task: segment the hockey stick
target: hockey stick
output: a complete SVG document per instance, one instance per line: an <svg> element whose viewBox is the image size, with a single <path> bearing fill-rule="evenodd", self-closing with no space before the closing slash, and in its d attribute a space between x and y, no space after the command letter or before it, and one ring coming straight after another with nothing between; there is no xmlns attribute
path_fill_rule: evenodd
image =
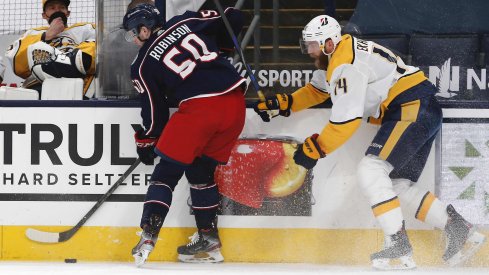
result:
<svg viewBox="0 0 489 275"><path fill-rule="evenodd" d="M246 63L243 52L239 44L230 24L226 16L222 6L219 0L214 0L217 9L222 18L227 31L232 40L236 50L239 56L254 87L260 101L264 102L266 99L264 95L259 86L254 74L249 65ZM278 111L276 114L272 111L266 111L270 119L278 115Z"/></svg>
<svg viewBox="0 0 489 275"><path fill-rule="evenodd" d="M134 170L141 162L138 157L136 160L125 172L114 184L96 203L82 218L75 226L66 231L60 232L50 232L40 231L35 229L29 228L26 231L26 235L29 239L37 242L46 243L58 243L66 241L70 239L85 223L94 213L107 199L119 186Z"/></svg>

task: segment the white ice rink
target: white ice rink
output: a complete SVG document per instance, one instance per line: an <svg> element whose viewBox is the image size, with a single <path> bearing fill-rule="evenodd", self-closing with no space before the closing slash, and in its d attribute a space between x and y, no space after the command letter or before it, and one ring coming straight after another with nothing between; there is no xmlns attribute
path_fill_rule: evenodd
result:
<svg viewBox="0 0 489 275"><path fill-rule="evenodd" d="M6 262L0 261L0 275L128 275L132 274L143 275L172 275L176 274L195 275L214 275L223 274L227 275L242 274L262 275L313 274L393 274L442 274L446 275L457 274L489 274L489 268L451 268L429 267L419 267L418 269L409 271L392 271L388 272L382 271L375 271L367 267L351 267L324 265L302 264L237 264L233 263L213 264L194 264L172 263L147 263L143 268L136 268L132 263L101 263L83 262L79 263L41 262Z"/></svg>

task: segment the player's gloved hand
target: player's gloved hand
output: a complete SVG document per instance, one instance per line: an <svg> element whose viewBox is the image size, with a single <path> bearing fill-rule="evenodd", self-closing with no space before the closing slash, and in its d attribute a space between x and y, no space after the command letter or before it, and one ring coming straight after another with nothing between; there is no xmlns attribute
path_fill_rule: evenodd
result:
<svg viewBox="0 0 489 275"><path fill-rule="evenodd" d="M156 153L154 151L155 146L158 138L146 136L143 129L139 129L141 130L136 131L134 136L137 149L137 153L142 163L146 164L147 165L153 165L154 163L154 158L156 157Z"/></svg>
<svg viewBox="0 0 489 275"><path fill-rule="evenodd" d="M264 122L269 122L271 118L269 113L272 111L278 111L279 115L287 117L290 116L291 111L290 111L293 101L293 97L288 94L283 93L281 94L277 94L273 96L265 98L265 101L259 101L254 104L254 109L257 114L261 117Z"/></svg>
<svg viewBox="0 0 489 275"><path fill-rule="evenodd" d="M294 154L293 158L296 164L300 165L307 169L312 169L316 164L319 159L325 157L326 155L321 149L317 141L318 134L314 134L305 140L303 144L300 144Z"/></svg>

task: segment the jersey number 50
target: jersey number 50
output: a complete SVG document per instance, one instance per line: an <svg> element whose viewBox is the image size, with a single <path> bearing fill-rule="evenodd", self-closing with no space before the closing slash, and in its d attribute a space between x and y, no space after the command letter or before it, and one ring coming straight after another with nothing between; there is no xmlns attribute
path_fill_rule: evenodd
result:
<svg viewBox="0 0 489 275"><path fill-rule="evenodd" d="M163 63L169 68L176 73L183 79L187 77L192 73L196 66L196 61L199 60L203 62L209 62L217 58L218 54L215 52L210 52L207 47L204 41L195 34L191 33L182 40L180 47L192 54L193 59L188 59L178 64L173 60L176 56L182 54L182 52L176 46L167 53L163 59ZM201 52L195 47L197 46L201 48ZM195 43L191 43L192 40Z"/></svg>

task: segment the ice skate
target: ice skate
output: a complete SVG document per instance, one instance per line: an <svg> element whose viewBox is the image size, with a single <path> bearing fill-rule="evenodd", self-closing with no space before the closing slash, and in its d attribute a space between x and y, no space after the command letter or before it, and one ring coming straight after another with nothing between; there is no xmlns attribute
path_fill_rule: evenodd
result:
<svg viewBox="0 0 489 275"><path fill-rule="evenodd" d="M446 250L443 256L443 260L450 266L456 266L461 264L471 257L480 249L486 238L483 234L477 232L474 226L463 218L460 214L458 214L452 205L447 205L448 221L445 227L445 231L447 239L447 243Z"/></svg>
<svg viewBox="0 0 489 275"><path fill-rule="evenodd" d="M221 243L219 238L217 229L210 229L208 230L200 230L196 232L193 236L188 239L192 240L186 245L178 247L177 251L178 253L178 260L184 262L199 263L204 262L213 263L222 262L224 259L220 251Z"/></svg>
<svg viewBox="0 0 489 275"><path fill-rule="evenodd" d="M404 220L401 229L395 235L385 236L384 245L384 249L371 255L371 259L373 268L381 270L389 270L412 269L416 268L416 265L412 257L412 249L405 228Z"/></svg>
<svg viewBox="0 0 489 275"><path fill-rule="evenodd" d="M153 215L150 219L150 224L148 224L143 226L143 232L141 233L141 237L138 243L132 250L132 254L135 259L135 263L138 268L143 265L149 256L149 255L153 250L156 243L158 239L158 234L162 224L161 216Z"/></svg>

